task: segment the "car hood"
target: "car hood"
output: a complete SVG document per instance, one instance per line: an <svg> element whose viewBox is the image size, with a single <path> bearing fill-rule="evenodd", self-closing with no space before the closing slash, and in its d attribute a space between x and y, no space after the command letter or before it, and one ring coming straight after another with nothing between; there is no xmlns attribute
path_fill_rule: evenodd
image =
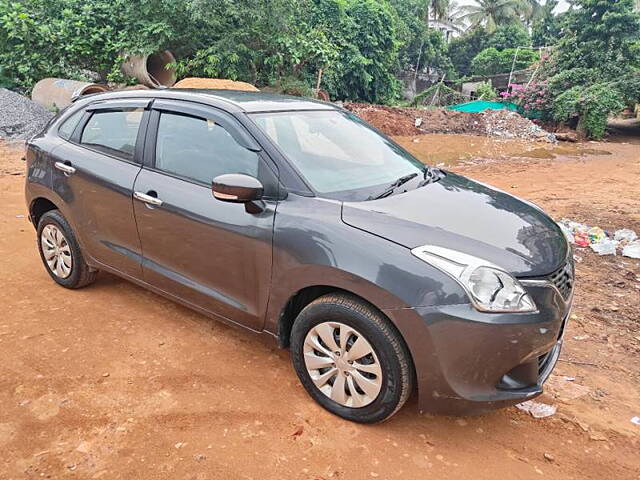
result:
<svg viewBox="0 0 640 480"><path fill-rule="evenodd" d="M440 181L382 199L363 202L344 202L342 216L346 224L397 243L411 249L426 244L440 246L482 258L517 276L528 277L547 275L561 266L567 257L568 247L565 237L556 223L535 205L488 186L448 172Z"/></svg>

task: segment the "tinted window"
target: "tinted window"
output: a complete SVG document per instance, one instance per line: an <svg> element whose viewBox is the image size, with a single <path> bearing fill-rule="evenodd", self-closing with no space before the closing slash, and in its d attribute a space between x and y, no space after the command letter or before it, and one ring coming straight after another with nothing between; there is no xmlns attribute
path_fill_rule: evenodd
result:
<svg viewBox="0 0 640 480"><path fill-rule="evenodd" d="M66 120L63 123L59 128L58 131L59 136L67 140L71 137L75 129L78 124L84 113L84 110L80 110L73 114Z"/></svg>
<svg viewBox="0 0 640 480"><path fill-rule="evenodd" d="M129 160L133 159L137 135L144 109L130 109L118 111L98 111L94 113L86 125L82 134L81 143L98 149L110 154L114 154Z"/></svg>
<svg viewBox="0 0 640 480"><path fill-rule="evenodd" d="M258 177L259 156L237 143L227 130L214 121L176 114L162 113L160 118L157 141L155 166L159 169L183 177L209 184L218 175L229 173L242 173Z"/></svg>

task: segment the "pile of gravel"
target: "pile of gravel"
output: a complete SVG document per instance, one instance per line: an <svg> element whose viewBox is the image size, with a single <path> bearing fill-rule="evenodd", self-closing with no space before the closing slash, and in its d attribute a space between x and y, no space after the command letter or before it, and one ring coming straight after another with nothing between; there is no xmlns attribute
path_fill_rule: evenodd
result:
<svg viewBox="0 0 640 480"><path fill-rule="evenodd" d="M486 131L486 135L510 139L517 138L551 142L555 142L556 138L553 134L546 131L530 120L513 111L505 110L488 110L482 113L484 120Z"/></svg>
<svg viewBox="0 0 640 480"><path fill-rule="evenodd" d="M40 105L21 95L6 89L0 89L0 138L16 140L26 140L36 134L40 133L45 125L51 118L54 114L50 112Z"/></svg>

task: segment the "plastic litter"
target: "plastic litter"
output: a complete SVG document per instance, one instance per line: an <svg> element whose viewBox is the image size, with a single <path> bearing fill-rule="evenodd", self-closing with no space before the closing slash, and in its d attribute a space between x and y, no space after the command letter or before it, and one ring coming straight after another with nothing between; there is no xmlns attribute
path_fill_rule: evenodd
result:
<svg viewBox="0 0 640 480"><path fill-rule="evenodd" d="M636 425L639 425L640 427L640 417L636 416L635 416L631 418L631 422Z"/></svg>
<svg viewBox="0 0 640 480"><path fill-rule="evenodd" d="M617 255L619 247L622 251L622 255L631 258L640 259L640 241L637 234L632 230L624 228L615 231L613 235L599 227L595 226L590 226L564 218L557 223L568 239L570 243L582 248L589 247L599 255Z"/></svg>
<svg viewBox="0 0 640 480"><path fill-rule="evenodd" d="M636 259L640 259L640 239L630 243L625 246L622 251L623 256Z"/></svg>
<svg viewBox="0 0 640 480"><path fill-rule="evenodd" d="M557 410L557 406L545 404L540 402L536 402L532 400L530 400L516 405L517 408L521 410L529 413L532 417L537 418L543 418L551 416L555 414Z"/></svg>
<svg viewBox="0 0 640 480"><path fill-rule="evenodd" d="M587 234L590 240L590 244L598 244L604 242L608 237L605 231L598 227L592 227L588 229Z"/></svg>
<svg viewBox="0 0 640 480"><path fill-rule="evenodd" d="M592 250L599 255L603 256L604 255L616 255L616 249L619 242L611 239L606 238L596 243L592 243L589 245Z"/></svg>
<svg viewBox="0 0 640 480"><path fill-rule="evenodd" d="M620 229L622 230L617 230L614 234L614 240L621 241L633 242L633 241L638 239L638 237L636 233L632 230L628 229Z"/></svg>

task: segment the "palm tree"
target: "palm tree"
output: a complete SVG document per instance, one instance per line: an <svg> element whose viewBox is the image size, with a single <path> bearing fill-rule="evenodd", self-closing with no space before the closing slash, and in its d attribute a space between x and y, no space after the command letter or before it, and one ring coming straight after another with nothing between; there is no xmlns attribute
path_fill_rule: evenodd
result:
<svg viewBox="0 0 640 480"><path fill-rule="evenodd" d="M522 0L521 3L520 12L526 25L530 26L533 22L541 18L544 13L544 8L549 4L555 4L554 9L558 2L554 0L547 0L545 4L544 4L537 0Z"/></svg>
<svg viewBox="0 0 640 480"><path fill-rule="evenodd" d="M499 24L506 23L511 23L518 20L523 10L524 4L524 0L474 0L476 4L463 7L465 12L462 18L470 23L470 28L475 28L479 26L484 26L489 33L493 32Z"/></svg>
<svg viewBox="0 0 640 480"><path fill-rule="evenodd" d="M464 7L459 4L456 0L451 0L448 5L447 11L444 20L461 31L465 31L466 25L463 19L464 12Z"/></svg>
<svg viewBox="0 0 640 480"><path fill-rule="evenodd" d="M428 26L430 16L434 20L441 20L445 18L447 14L449 8L450 0L426 0L425 5L425 20Z"/></svg>

